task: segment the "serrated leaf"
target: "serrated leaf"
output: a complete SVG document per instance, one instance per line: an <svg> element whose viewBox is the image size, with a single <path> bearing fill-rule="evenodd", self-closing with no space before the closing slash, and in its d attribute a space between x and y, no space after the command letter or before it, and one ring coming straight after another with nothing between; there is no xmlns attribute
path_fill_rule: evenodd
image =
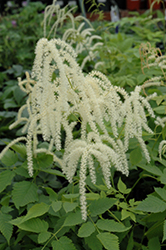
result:
<svg viewBox="0 0 166 250"><path fill-rule="evenodd" d="M132 151L131 150L130 156L130 160L132 164L133 165L137 165L142 159L142 152L140 148L141 147L137 147L137 148Z"/></svg>
<svg viewBox="0 0 166 250"><path fill-rule="evenodd" d="M13 201L16 207L17 208L21 207L29 203L30 203L34 202L38 200L37 190L37 186L33 183L27 181L23 181L21 182L15 183L14 186L12 193L13 199Z"/></svg>
<svg viewBox="0 0 166 250"><path fill-rule="evenodd" d="M118 237L116 235L109 233L101 233L97 235L97 237L105 248L108 250L119 250L119 246Z"/></svg>
<svg viewBox="0 0 166 250"><path fill-rule="evenodd" d="M37 158L34 159L34 163L33 165L34 169L39 169L39 170L43 168L45 168L45 170L47 170L46 167L48 167L52 164L53 160L53 156L51 155L46 154L44 153L42 153L40 154L37 155Z"/></svg>
<svg viewBox="0 0 166 250"><path fill-rule="evenodd" d="M51 169L47 168L49 169L45 168L40 168L40 171L44 172L49 174L58 176L66 178L65 177L65 175L61 172L55 169Z"/></svg>
<svg viewBox="0 0 166 250"><path fill-rule="evenodd" d="M26 151L26 146L23 144L15 144L12 146L11 147L14 151L18 153L24 158L25 158L27 154Z"/></svg>
<svg viewBox="0 0 166 250"><path fill-rule="evenodd" d="M49 232L41 232L38 236L38 243L40 244L45 242L50 238L52 234Z"/></svg>
<svg viewBox="0 0 166 250"><path fill-rule="evenodd" d="M14 210L12 209L14 208L7 206L2 206L1 209L2 213L6 213L6 214Z"/></svg>
<svg viewBox="0 0 166 250"><path fill-rule="evenodd" d="M17 163L18 159L18 157L13 151L9 149L1 159L2 163L6 165L6 166L10 166L9 167Z"/></svg>
<svg viewBox="0 0 166 250"><path fill-rule="evenodd" d="M86 196L86 200L96 200L100 198L100 195L96 193L87 193Z"/></svg>
<svg viewBox="0 0 166 250"><path fill-rule="evenodd" d="M150 239L148 243L148 246L150 250L161 250L160 242L158 237L153 237L155 238Z"/></svg>
<svg viewBox="0 0 166 250"><path fill-rule="evenodd" d="M13 227L14 226L10 224L9 221L11 220L12 216L8 214L3 214L1 211L0 214L0 230L3 235L6 239L9 245L9 242L12 235Z"/></svg>
<svg viewBox="0 0 166 250"><path fill-rule="evenodd" d="M78 205L78 203L74 202L73 203L69 202L64 202L63 205L63 207L66 213L73 211Z"/></svg>
<svg viewBox="0 0 166 250"><path fill-rule="evenodd" d="M119 191L122 193L125 193L126 189L126 185L122 182L121 178L119 178L117 186Z"/></svg>
<svg viewBox="0 0 166 250"><path fill-rule="evenodd" d="M162 175L162 174L161 170L157 167L153 165L150 165L138 164L139 167L147 171L148 172L158 176Z"/></svg>
<svg viewBox="0 0 166 250"><path fill-rule="evenodd" d="M57 194L53 189L49 187L45 187L46 190L49 195L49 197L50 201L54 201L57 200L58 195Z"/></svg>
<svg viewBox="0 0 166 250"><path fill-rule="evenodd" d="M42 203L38 203L40 204L36 204L32 206L29 210L27 214L22 221L23 222L24 222L30 219L38 217L46 213L47 212L48 212L50 206L48 204Z"/></svg>
<svg viewBox="0 0 166 250"><path fill-rule="evenodd" d="M26 168L25 170L25 168L21 166L22 167L16 167L18 168L14 169L14 172L18 175L28 178L29 178L29 174L27 170Z"/></svg>
<svg viewBox="0 0 166 250"><path fill-rule="evenodd" d="M166 241L166 220L164 221L163 230L163 234L162 243L165 239Z"/></svg>
<svg viewBox="0 0 166 250"><path fill-rule="evenodd" d="M63 194L63 197L66 199L74 199L78 197L79 197L79 193L75 193L77 194Z"/></svg>
<svg viewBox="0 0 166 250"><path fill-rule="evenodd" d="M96 237L97 233L96 232L92 234L88 237L87 237L84 239L86 244L88 245L91 250L102 250L102 248L103 250L102 245L98 238Z"/></svg>
<svg viewBox="0 0 166 250"><path fill-rule="evenodd" d="M108 220L109 219L105 220L98 220L96 224L96 225L99 229L111 232L124 232L130 229L132 227L125 227L124 225L117 222L113 220Z"/></svg>
<svg viewBox="0 0 166 250"><path fill-rule="evenodd" d="M145 236L149 239L156 237L160 237L159 238L162 236L163 232L163 227L164 221L157 221L156 223L152 223L154 224L148 229L149 230L145 232Z"/></svg>
<svg viewBox="0 0 166 250"><path fill-rule="evenodd" d="M127 249L125 250L133 250L134 246L133 234L133 230L130 235L130 237L128 241Z"/></svg>
<svg viewBox="0 0 166 250"><path fill-rule="evenodd" d="M78 236L81 237L87 237L91 235L93 232L94 234L95 229L94 224L93 226L92 222L88 221L90 222L87 222L81 225L81 226L78 231Z"/></svg>
<svg viewBox="0 0 166 250"><path fill-rule="evenodd" d="M156 193L164 200L166 201L166 190L162 188L154 188Z"/></svg>
<svg viewBox="0 0 166 250"><path fill-rule="evenodd" d="M14 178L15 174L13 171L9 170L6 170L0 173L0 192L2 192L7 186L11 184L12 179Z"/></svg>
<svg viewBox="0 0 166 250"><path fill-rule="evenodd" d="M155 213L162 212L165 210L166 210L166 203L160 199L152 195L149 195L148 197L137 206L136 210L140 210L142 211Z"/></svg>
<svg viewBox="0 0 166 250"><path fill-rule="evenodd" d="M135 222L136 222L136 219L135 214L131 212L126 210L127 209L122 209L121 214L121 220L123 220L129 217Z"/></svg>
<svg viewBox="0 0 166 250"><path fill-rule="evenodd" d="M66 236L62 236L58 241L54 241L51 243L53 248L53 250L76 250L75 246L74 245L71 240L67 237Z"/></svg>
<svg viewBox="0 0 166 250"><path fill-rule="evenodd" d="M62 226L72 226L80 224L83 222L81 212L80 210L75 211L77 212L72 211L74 212L69 213L64 222L64 225Z"/></svg>
<svg viewBox="0 0 166 250"><path fill-rule="evenodd" d="M47 231L48 229L48 223L45 221L38 218L35 218L31 219L22 223L18 223L16 224L18 227L19 228L26 231L38 233Z"/></svg>
<svg viewBox="0 0 166 250"><path fill-rule="evenodd" d="M164 169L162 174L160 176L160 181L162 184L166 184L166 169Z"/></svg>
<svg viewBox="0 0 166 250"><path fill-rule="evenodd" d="M114 205L117 200L113 198L103 198L101 199L100 199L92 201L89 207L90 213L91 211L91 216L94 216L102 214L112 207Z"/></svg>
<svg viewBox="0 0 166 250"><path fill-rule="evenodd" d="M55 213L56 212L60 210L62 206L62 202L60 201L53 201L51 205Z"/></svg>

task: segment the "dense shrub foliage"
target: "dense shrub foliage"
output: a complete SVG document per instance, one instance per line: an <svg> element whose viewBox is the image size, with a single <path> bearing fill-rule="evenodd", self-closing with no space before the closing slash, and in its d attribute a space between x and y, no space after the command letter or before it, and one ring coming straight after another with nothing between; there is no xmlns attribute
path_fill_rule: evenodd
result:
<svg viewBox="0 0 166 250"><path fill-rule="evenodd" d="M166 237L166 162L165 155L166 133L165 117L166 109L166 98L165 24L163 15L159 10L155 19L148 11L142 15L123 19L116 24L98 20L91 24L83 18L73 15L73 9L60 9L54 5L45 8L40 2L32 3L15 13L1 17L0 24L0 85L0 123L0 149L0 250L39 249L88 250L133 250L157 250L164 249Z"/></svg>

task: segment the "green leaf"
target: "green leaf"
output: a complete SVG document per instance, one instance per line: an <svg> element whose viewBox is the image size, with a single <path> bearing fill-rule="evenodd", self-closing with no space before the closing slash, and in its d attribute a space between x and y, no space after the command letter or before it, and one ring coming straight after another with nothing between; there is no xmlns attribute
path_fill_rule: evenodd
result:
<svg viewBox="0 0 166 250"><path fill-rule="evenodd" d="M142 74L141 74L137 76L137 81L138 85L139 85L145 81L146 77L146 75Z"/></svg>
<svg viewBox="0 0 166 250"><path fill-rule="evenodd" d="M126 186L122 181L120 177L117 185L119 191L124 194L126 190Z"/></svg>
<svg viewBox="0 0 166 250"><path fill-rule="evenodd" d="M76 250L75 246L74 245L70 239L68 237L64 236L62 237L57 241L54 241L51 243L53 248L53 250Z"/></svg>
<svg viewBox="0 0 166 250"><path fill-rule="evenodd" d="M134 246L133 234L133 230L130 235L130 237L128 242L127 249L125 250L133 250Z"/></svg>
<svg viewBox="0 0 166 250"><path fill-rule="evenodd" d="M137 165L142 159L142 152L140 147L137 147L137 148L132 151L131 150L130 156L130 160L132 164L133 165Z"/></svg>
<svg viewBox="0 0 166 250"><path fill-rule="evenodd" d="M1 209L2 213L6 213L6 214L14 210L12 209L14 208L7 206L2 206Z"/></svg>
<svg viewBox="0 0 166 250"><path fill-rule="evenodd" d="M155 238L150 239L148 243L148 246L150 250L161 250L160 242L158 237L153 237Z"/></svg>
<svg viewBox="0 0 166 250"><path fill-rule="evenodd" d="M62 202L60 201L53 201L51 205L55 213L56 212L60 210L62 206Z"/></svg>
<svg viewBox="0 0 166 250"><path fill-rule="evenodd" d="M24 168L23 165L20 167L16 167L18 168L14 169L14 172L18 175L28 178L29 178L29 174L27 170L27 169Z"/></svg>
<svg viewBox="0 0 166 250"><path fill-rule="evenodd" d="M166 123L162 130L162 137L164 141L166 137Z"/></svg>
<svg viewBox="0 0 166 250"><path fill-rule="evenodd" d="M162 188L154 188L156 193L164 200L166 201L166 190Z"/></svg>
<svg viewBox="0 0 166 250"><path fill-rule="evenodd" d="M161 237L163 234L163 229L164 221L160 221L161 220L157 221L158 222L152 224L152 226L148 229L149 230L145 232L145 236L149 239L156 237L162 238Z"/></svg>
<svg viewBox="0 0 166 250"><path fill-rule="evenodd" d="M163 230L163 235L162 242L166 240L166 220L164 221Z"/></svg>
<svg viewBox="0 0 166 250"><path fill-rule="evenodd" d="M2 163L6 165L7 166L11 167L12 165L16 164L18 160L18 156L11 150L9 149L1 159Z"/></svg>
<svg viewBox="0 0 166 250"><path fill-rule="evenodd" d="M94 216L102 214L109 209L115 204L117 200L113 198L103 198L101 199L100 199L92 201L89 207L90 213L91 211L91 216Z"/></svg>
<svg viewBox="0 0 166 250"><path fill-rule="evenodd" d="M66 213L73 211L78 205L78 203L74 202L73 203L69 202L64 202L63 205L63 207Z"/></svg>
<svg viewBox="0 0 166 250"><path fill-rule="evenodd" d="M163 105L155 108L152 109L158 114L165 114L166 112L166 107Z"/></svg>
<svg viewBox="0 0 166 250"><path fill-rule="evenodd" d="M40 244L45 242L50 238L52 234L49 232L41 232L38 236L38 243Z"/></svg>
<svg viewBox="0 0 166 250"><path fill-rule="evenodd" d="M77 212L72 212L68 214L67 218L65 219L63 227L64 226L72 226L80 224L83 222L81 212L80 210L75 211Z"/></svg>
<svg viewBox="0 0 166 250"><path fill-rule="evenodd" d="M81 237L87 237L91 235L93 232L94 234L95 229L94 224L93 226L92 222L88 221L90 222L83 223L79 229L78 232L78 236Z"/></svg>
<svg viewBox="0 0 166 250"><path fill-rule="evenodd" d="M26 146L23 144L15 144L12 146L11 147L15 152L19 153L22 157L23 158L25 159L27 154L26 151Z"/></svg>
<svg viewBox="0 0 166 250"><path fill-rule="evenodd" d="M131 212L126 210L127 209L122 209L121 214L121 220L123 220L129 217L135 222L136 222L136 219L135 214Z"/></svg>
<svg viewBox="0 0 166 250"><path fill-rule="evenodd" d="M42 220L38 218L34 218L29 220L22 223L19 223L22 221L20 217L20 221L12 220L11 223L15 225L19 228L23 230L37 233L44 232L48 230L48 223L43 220Z"/></svg>
<svg viewBox="0 0 166 250"><path fill-rule="evenodd" d="M4 171L0 173L0 193L9 185L11 184L12 180L15 175L15 173L13 171L9 170L4 170Z"/></svg>
<svg viewBox="0 0 166 250"><path fill-rule="evenodd" d="M157 167L153 165L145 165L140 163L139 165L138 163L138 167L139 167L154 175L161 176L162 175L162 171Z"/></svg>
<svg viewBox="0 0 166 250"><path fill-rule="evenodd" d="M9 242L12 235L13 227L14 226L10 224L9 221L11 220L12 216L8 214L3 214L1 211L0 214L0 230L3 235L6 239L9 245Z"/></svg>
<svg viewBox="0 0 166 250"><path fill-rule="evenodd" d="M65 177L65 175L61 172L55 169L52 169L40 168L40 171L45 172L49 174L58 176L66 178Z"/></svg>
<svg viewBox="0 0 166 250"><path fill-rule="evenodd" d="M48 212L50 206L48 204L42 203L38 203L40 204L36 204L32 206L29 210L27 214L22 221L23 222L24 222L30 219L38 217L46 213L47 212Z"/></svg>
<svg viewBox="0 0 166 250"><path fill-rule="evenodd" d="M166 184L166 169L164 169L163 172L160 177L160 181L162 184Z"/></svg>
<svg viewBox="0 0 166 250"><path fill-rule="evenodd" d="M44 169L47 170L46 168L50 166L53 162L53 156L51 155L49 155L45 153L41 153L36 156L38 157L34 159L34 169L40 169L38 170L42 169L42 172Z"/></svg>
<svg viewBox="0 0 166 250"><path fill-rule="evenodd" d="M46 190L49 195L49 197L50 201L54 201L57 200L58 195L57 194L53 189L49 187L45 187Z"/></svg>
<svg viewBox="0 0 166 250"><path fill-rule="evenodd" d="M98 200L100 197L100 195L96 193L87 193L86 196L86 200ZM108 188L107 189L108 191Z"/></svg>
<svg viewBox="0 0 166 250"><path fill-rule="evenodd" d="M91 250L102 250L102 248L103 250L102 245L96 236L97 233L96 232L92 234L88 237L87 237L84 239L86 244L88 245Z"/></svg>
<svg viewBox="0 0 166 250"><path fill-rule="evenodd" d="M63 197L66 199L74 199L78 197L79 197L79 193L75 193L77 194L63 194Z"/></svg>
<svg viewBox="0 0 166 250"><path fill-rule="evenodd" d="M119 250L119 246L118 237L116 235L109 233L101 233L97 235L97 237L105 248L108 250Z"/></svg>
<svg viewBox="0 0 166 250"><path fill-rule="evenodd" d="M16 87L13 92L15 100L18 104L21 104L21 99L22 101L23 97L25 97L26 93L22 91L19 87L19 85L17 89Z"/></svg>
<svg viewBox="0 0 166 250"><path fill-rule="evenodd" d="M29 203L30 203L34 202L38 200L37 190L37 186L33 183L27 181L23 181L21 182L15 183L14 186L12 193L13 199L13 201L16 207L17 208L21 207Z"/></svg>
<svg viewBox="0 0 166 250"><path fill-rule="evenodd" d="M152 195L149 195L148 197L137 206L136 210L140 210L142 211L155 213L162 212L165 210L166 210L166 203L160 199Z"/></svg>
<svg viewBox="0 0 166 250"><path fill-rule="evenodd" d="M98 220L96 225L99 229L111 232L124 232L130 229L132 227L125 227L124 225L117 222L113 220L105 219L107 220Z"/></svg>

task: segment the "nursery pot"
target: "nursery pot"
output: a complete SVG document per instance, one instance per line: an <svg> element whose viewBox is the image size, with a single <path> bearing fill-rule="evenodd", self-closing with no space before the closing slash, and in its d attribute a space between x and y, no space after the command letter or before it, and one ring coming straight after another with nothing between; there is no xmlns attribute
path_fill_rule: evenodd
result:
<svg viewBox="0 0 166 250"><path fill-rule="evenodd" d="M127 0L127 9L130 10L139 10L140 8L140 1L142 0Z"/></svg>
<svg viewBox="0 0 166 250"><path fill-rule="evenodd" d="M161 7L159 2L159 4L157 3L155 3L153 6L153 10L161 9L159 8ZM150 8L150 5L156 0L148 0L148 8Z"/></svg>

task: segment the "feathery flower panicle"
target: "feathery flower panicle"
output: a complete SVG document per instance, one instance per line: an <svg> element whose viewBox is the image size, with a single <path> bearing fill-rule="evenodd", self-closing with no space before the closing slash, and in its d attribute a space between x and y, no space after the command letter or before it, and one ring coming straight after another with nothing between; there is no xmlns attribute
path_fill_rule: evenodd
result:
<svg viewBox="0 0 166 250"><path fill-rule="evenodd" d="M92 183L96 183L95 161L99 162L107 187L111 187L110 179L112 166L123 174L129 176L128 165L126 155L130 138L136 137L140 144L147 160L151 160L142 137L143 130L152 133L147 123L145 108L153 118L155 116L149 102L149 97L144 97L140 95L141 87L136 87L134 91L129 94L122 88L112 85L105 75L99 72L94 71L85 76L82 71L76 60L76 53L72 47L64 41L55 38L48 41L45 37L38 41L35 51L35 58L31 77L26 72L26 80L19 79L19 86L28 96L26 104L22 106L18 112L17 120L10 127L11 129L24 120L24 125L23 130L27 132L27 136L16 139L5 148L0 155L0 159L11 145L23 139L26 139L27 158L29 175L33 176L33 157L42 152L53 156L53 160L59 164L68 181L72 182L79 164L79 182L80 200L82 217L85 221L87 217L86 202L86 179L87 173L89 173ZM61 150L62 146L62 138L64 141L64 154L62 159L58 158L54 153L53 148L57 151ZM79 138L74 139L72 134L78 121L80 124L80 134ZM47 149L38 147L39 142L38 140L39 136L50 145ZM28 112L28 117L23 117L23 112L26 108ZM124 138L118 132L124 128ZM74 121L69 117L72 115L79 119ZM62 137L61 131L63 127L66 137ZM89 34L85 32L82 34Z"/></svg>
<svg viewBox="0 0 166 250"><path fill-rule="evenodd" d="M75 8L76 7L74 7L70 9L66 8L67 7L62 8L57 4L57 0L53 0L52 4L47 6L44 13L44 37L50 37L53 32L53 37L56 37L56 35L58 28L62 26L67 19L69 19L71 23L71 28L68 28L64 33L62 37L62 40L73 46L78 54L82 53L83 51L87 53L88 52L87 56L84 59L82 63L81 68L83 69L87 61L92 61L97 55L96 47L101 46L104 44L101 42L97 42L93 45L92 46L93 40L101 40L101 37L97 35L91 35L94 30L94 29L88 19L84 17L81 15L75 17L72 13ZM52 24L51 25L51 21L52 19L54 13L55 15L56 21ZM47 26L49 26L52 25L50 29L48 35L47 34L47 29L46 31ZM85 28L85 23L89 25L89 28ZM77 28L77 23L81 23L80 24Z"/></svg>
<svg viewBox="0 0 166 250"><path fill-rule="evenodd" d="M161 76L153 77L147 81L142 85L142 88L145 94L145 88L147 88L153 86L163 86L166 79L166 71L165 73L166 65L166 56L162 54L159 48L154 48L148 43L146 44L142 44L140 51L142 62L142 70L144 70L144 68L149 68L151 67L160 68L161 70L162 75ZM161 126L163 129L164 125L165 127L166 117L160 118L162 117L157 117L155 121L155 123L157 126ZM148 103L149 99L151 99L156 96L154 94L150 96L147 96L146 101L147 99L147 103L143 102L142 101L148 110L149 113L153 118L154 116L153 112L150 112L151 108L150 109L150 104ZM159 155L161 159L162 150L164 152L165 152L166 146L166 141L164 140L162 140L159 145ZM141 142L143 147L143 143L140 137L140 144ZM148 125L144 123L144 127ZM144 150L146 150L145 148L145 144L144 146Z"/></svg>

